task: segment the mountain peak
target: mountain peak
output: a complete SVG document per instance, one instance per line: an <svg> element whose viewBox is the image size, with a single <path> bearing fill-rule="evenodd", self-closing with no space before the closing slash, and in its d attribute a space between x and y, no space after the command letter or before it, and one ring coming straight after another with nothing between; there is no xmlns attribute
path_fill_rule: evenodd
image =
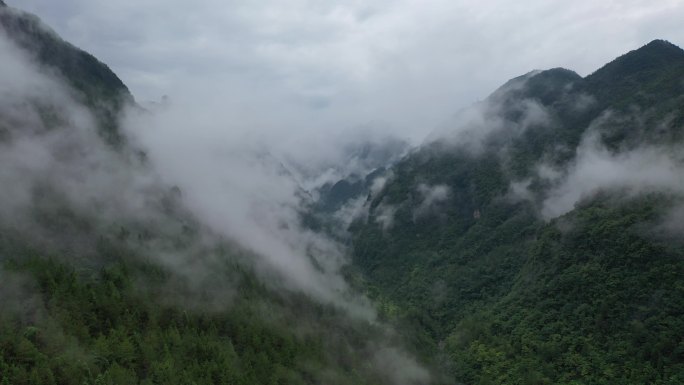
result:
<svg viewBox="0 0 684 385"><path fill-rule="evenodd" d="M655 39L650 42L639 49L635 50L637 51L643 49L656 47L663 48L671 49L673 48L682 51L682 49L670 42L666 40L660 39Z"/></svg>
<svg viewBox="0 0 684 385"><path fill-rule="evenodd" d="M661 61L678 60L684 60L684 50L666 40L656 39L638 49L629 52L621 57L634 58L647 58L651 60Z"/></svg>
<svg viewBox="0 0 684 385"><path fill-rule="evenodd" d="M28 53L33 60L43 66L56 70L63 78L77 93L82 102L92 108L104 134L113 143L119 143L123 140L118 131L117 115L126 104L134 102L133 98L125 84L121 80L109 67L90 54L65 41L36 16L27 12L15 11L0 0L0 29L4 30L5 36L19 47Z"/></svg>
<svg viewBox="0 0 684 385"><path fill-rule="evenodd" d="M553 68L545 70L535 70L523 75L512 79L507 82L490 95L490 100L516 100L528 98L538 99L542 104L551 103L561 97L564 93L573 83L582 81L582 77L573 71L563 68Z"/></svg>
<svg viewBox="0 0 684 385"><path fill-rule="evenodd" d="M626 77L638 75L665 68L674 64L684 63L684 50L673 44L664 40L654 40L649 43L635 50L629 52L617 58L604 66L587 77L589 79L602 82L618 81Z"/></svg>

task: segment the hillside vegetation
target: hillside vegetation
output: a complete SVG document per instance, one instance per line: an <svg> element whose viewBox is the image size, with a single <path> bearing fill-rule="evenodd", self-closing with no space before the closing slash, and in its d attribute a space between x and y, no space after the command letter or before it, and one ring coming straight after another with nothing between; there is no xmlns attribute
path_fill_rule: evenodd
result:
<svg viewBox="0 0 684 385"><path fill-rule="evenodd" d="M450 129L437 135L397 165L382 191L368 197L369 218L357 220L351 227L355 266L386 316L412 328L420 337L415 337L415 345L441 356L458 382L480 384L637 384L646 383L675 384L684 381L684 303L682 299L684 256L681 228L664 222L682 220L677 214L682 201L681 170L684 93L684 51L667 42L655 41L612 62L585 78L563 68L543 71L512 80L475 108L478 119L458 118ZM671 189L645 176L659 173L673 170ZM645 171L640 165L650 162L651 155L674 158ZM580 200L570 207L558 197L575 196ZM425 190L449 192L441 196L425 194Z"/></svg>
<svg viewBox="0 0 684 385"><path fill-rule="evenodd" d="M407 155L404 141L361 145L344 158L368 168L386 162L368 175L354 175L313 192L297 188L297 227L281 218L256 218L289 235L301 230L306 240L302 264L266 263L236 239L215 232L188 208L182 189L161 182L146 154L127 139L120 116L128 109L145 115L117 75L91 55L62 40L34 16L9 8L0 0L1 48L12 54L3 59L23 78L5 82L11 86L30 84L26 89L9 89L0 100L0 183L0 385L45 384L401 384L684 384L684 108L684 51L665 41L655 41L622 56L585 77L563 68L531 72L509 81L486 99L463 111ZM330 238L348 246L352 261L341 272L348 281L319 292L291 284L273 265L289 272L313 265L306 284L341 278L327 274L331 259L317 259L316 253L332 251ZM293 177L276 158L269 177ZM252 241L272 244L259 233ZM373 300L374 310L356 290ZM255 212L272 215L273 206Z"/></svg>

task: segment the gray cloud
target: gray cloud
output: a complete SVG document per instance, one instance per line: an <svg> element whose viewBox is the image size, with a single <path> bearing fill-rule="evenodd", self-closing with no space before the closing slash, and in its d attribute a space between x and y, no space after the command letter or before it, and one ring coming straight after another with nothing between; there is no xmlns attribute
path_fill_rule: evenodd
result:
<svg viewBox="0 0 684 385"><path fill-rule="evenodd" d="M372 183L370 189L370 193L372 197L377 196L384 188L387 183L393 179L394 175L391 169L386 175L375 178Z"/></svg>
<svg viewBox="0 0 684 385"><path fill-rule="evenodd" d="M362 297L353 296L339 272L347 261L345 251L337 244L323 236L305 228L299 221L303 190L295 178L285 169L263 138L253 133L251 122L240 121L240 115L221 111L220 106L209 103L185 101L188 103L173 103L153 113L132 111L126 120L127 133L135 143L146 151L152 165L166 184L180 187L183 202L200 221L221 236L252 252L258 261L253 265L264 274L277 272L287 285L308 293L324 301L343 306L364 317L373 318L372 310Z"/></svg>
<svg viewBox="0 0 684 385"><path fill-rule="evenodd" d="M29 237L32 246L40 248L43 242L58 240L67 252L47 246L52 255L82 258L86 266L106 262L95 260L95 242L125 228L131 233L141 229L151 235L126 243L133 251L172 270L177 276L164 287L155 287L165 302L210 311L225 309L233 301L236 276L233 263L238 262L254 269L264 285L273 289L301 292L321 303L343 309L354 321L372 327L380 327L375 321L375 310L369 300L349 287L339 271L347 261L344 248L327 237L307 229L300 222L303 199L301 187L283 167L259 135L252 135L250 122L239 121L212 103L167 104L152 112L131 107L123 123L132 149L115 150L98 135L94 120L87 109L77 103L59 77L37 65L0 34L0 143L0 186L0 226L5 234ZM8 311L1 316L16 317L23 322L58 327L48 317L33 281L24 276L0 269L0 300ZM397 348L392 350L411 371L408 378L422 381L426 373L415 360ZM178 186L173 205L188 209L180 214L169 213L163 202L172 186ZM87 224L82 228L73 228L75 223L60 223L53 229L49 221L61 221L65 212L73 213L73 219ZM201 233L193 238L185 237L183 218ZM139 161L134 149L146 150L148 162ZM371 370L383 376L391 375L384 364ZM376 342L381 350L385 341L379 336ZM42 209L46 215L35 218ZM219 248L230 250L226 256ZM142 289L147 282L138 282ZM16 256L0 255L2 259Z"/></svg>
<svg viewBox="0 0 684 385"><path fill-rule="evenodd" d="M376 223L380 224L381 228L385 231L391 229L394 224L394 220L395 214L398 208L397 206L383 203L380 203L375 210L375 215L374 219Z"/></svg>
<svg viewBox="0 0 684 385"><path fill-rule="evenodd" d="M62 199L73 208L85 212L95 211L115 221L131 217L140 219L156 195L154 177L136 165L136 161L125 154L118 154L105 144L97 134L93 117L87 109L76 102L72 93L55 74L32 63L31 59L7 40L0 31L0 51L3 55L0 67L0 129L2 136L0 143L0 160L3 165L0 175L1 184L5 186L0 193L2 220L7 221L30 210L37 196L49 192L56 199Z"/></svg>
<svg viewBox="0 0 684 385"><path fill-rule="evenodd" d="M391 383L398 385L416 385L429 383L430 379L430 375L427 370L417 365L414 360L401 350L390 347L383 347L376 350L372 363L376 366L378 371L385 374L391 379Z"/></svg>
<svg viewBox="0 0 684 385"><path fill-rule="evenodd" d="M493 139L499 140L518 136L531 126L542 125L548 126L552 124L552 120L548 110L536 100L525 98L513 98L507 97L507 93L519 87L523 87L527 79L533 76L537 73L531 72L521 79L504 87L485 100L460 111L449 120L436 129L426 138L425 143L429 144L435 142L452 146L457 146L461 149L475 154L483 151L483 146ZM506 118L512 112L518 112L520 116L514 120Z"/></svg>
<svg viewBox="0 0 684 385"><path fill-rule="evenodd" d="M17 134L13 139L17 147L2 153L3 163L14 165L1 171L2 185L9 186L2 201L23 205L36 184L17 177L29 174L60 179L61 193L75 204L105 208L114 217L147 214L158 182L181 186L183 203L209 228L255 253L255 265L268 274L276 270L290 287L305 291L324 301L332 301L372 319L372 313L362 297L354 296L336 271L347 261L338 245L302 227L297 216L303 185L281 168L286 154L296 154L298 160L326 160L335 147L334 134L367 122L410 137L416 142L455 110L487 95L497 84L532 68L569 67L585 74L618 55L656 38L664 38L682 46L684 5L677 1L596 2L588 0L558 4L537 0L524 4L490 0L475 6L465 1L384 0L371 6L362 1L320 3L304 0L272 1L264 3L241 1L145 1L28 0L15 4L41 16L63 36L108 63L143 101L170 94L171 105L150 115L129 115L127 132L149 155L160 175L134 171L102 145L92 133L88 115L63 97L65 92L46 76L30 77L40 69L21 74L22 61L7 70L1 81L17 89L47 90L50 103L60 103L76 130L71 139L47 132ZM631 184L621 164L644 160L639 186L671 187L664 176L648 176L652 168L675 164L676 156L654 154L645 149L624 156L589 147L559 184L545 204L545 216L559 215L578 199L597 188ZM390 227L395 207L379 206L376 220ZM87 152L63 160L64 148L74 141ZM588 162L595 161L612 177L604 185ZM33 128L41 116L29 110L17 118ZM409 380L424 381L426 373L409 364ZM533 118L545 118L535 104L525 106ZM402 374L392 363L403 362L391 351L388 370ZM502 124L484 121L476 113L470 120L496 128Z"/></svg>
<svg viewBox="0 0 684 385"><path fill-rule="evenodd" d="M630 195L648 192L662 192L680 194L684 194L684 173L681 168L684 163L684 154L677 150L660 147L645 147L622 153L613 153L603 146L597 133L590 133L583 141L578 148L577 157L573 164L563 177L563 181L551 191L547 199L543 202L542 215L546 218L552 218L563 214L573 209L575 204L583 198L600 190L619 189Z"/></svg>
<svg viewBox="0 0 684 385"><path fill-rule="evenodd" d="M357 220L367 221L368 215L368 201L366 196L361 196L352 200L344 205L333 214L333 217L339 222L340 231L338 231L341 235L345 235L346 231L351 223Z"/></svg>
<svg viewBox="0 0 684 385"><path fill-rule="evenodd" d="M534 68L569 67L584 75L622 53L660 37L682 45L684 4L676 0L653 2L643 0L598 2L586 0L558 4L535 0L520 4L497 0L480 2L432 0L426 3L413 0L385 0L372 3L356 1L322 3L304 0L255 2L206 0L198 1L122 1L64 0L58 4L48 0L27 0L9 4L22 7L43 17L63 36L109 63L141 100L154 99L165 93L175 97L193 87L200 94L211 94L257 116L267 109L269 118L287 128L315 127L328 132L371 121L387 121L391 129L419 140L450 113L483 97L504 81Z"/></svg>
<svg viewBox="0 0 684 385"><path fill-rule="evenodd" d="M384 175L375 177L371 183L369 188L368 195L363 195L351 200L345 204L333 214L333 218L336 220L338 225L336 230L339 236L344 237L348 235L347 230L352 222L359 220L365 222L368 220L370 204L375 196L380 193L389 180L393 179L393 173L390 169ZM380 223L385 230L392 226L395 209L385 205L381 205L379 213L375 218L376 222Z"/></svg>
<svg viewBox="0 0 684 385"><path fill-rule="evenodd" d="M363 179L371 173L381 168L386 168L400 160L408 152L410 145L405 141L388 132L382 125L371 125L354 127L339 133L330 133L320 130L298 134L294 133L278 142L270 141L268 145L272 151L277 151L289 171L295 175L301 185L313 195L326 183L335 183L343 179L350 181Z"/></svg>
<svg viewBox="0 0 684 385"><path fill-rule="evenodd" d="M450 192L450 188L445 185L437 185L431 186L424 184L420 184L416 189L420 196L421 200L417 207L414 210L413 214L414 220L423 216L433 213L437 208L449 198Z"/></svg>
<svg viewBox="0 0 684 385"><path fill-rule="evenodd" d="M220 266L220 253L212 249L219 245L236 245L235 258L253 266L266 285L274 288L301 291L321 302L343 308L352 316L373 322L376 313L367 298L350 289L339 271L347 262L345 250L338 244L300 224L300 211L308 193L280 159L293 150L286 127L277 129L277 121L219 97L208 96L189 86L186 93L148 111L130 108L122 124L133 148L116 152L98 136L93 118L87 109L79 104L57 75L37 65L4 39L0 37L0 51L3 55L0 70L0 129L2 133L0 159L6 166L0 172L0 185L12 187L0 191L0 225L13 227L21 233L37 235L42 222L32 223L31 214L38 203L73 209L76 217L92 220L94 234L110 234L113 229L138 226L160 234L135 246L140 251L186 278L212 283ZM174 243L183 231L183 224L160 203L172 190L169 186L179 186L175 200L208 236L198 236L193 245L178 247ZM397 351L407 366L412 365L410 378L414 383L423 382L425 372L408 356ZM211 306L225 306L231 295L229 282L209 294L226 295L227 300L212 301ZM305 149L303 159L321 157L319 152ZM136 149L145 150L148 162L139 159Z"/></svg>
<svg viewBox="0 0 684 385"><path fill-rule="evenodd" d="M684 153L676 147L646 145L633 149L621 151L611 151L603 144L599 130L595 127L588 130L578 147L576 158L565 168L557 168L541 162L536 168L536 176L552 186L545 194L540 204L540 212L543 218L550 219L560 216L574 209L576 204L600 191L615 191L626 197L635 196L642 193L659 192L677 196L684 196L684 173L681 168L684 164ZM538 198L529 191L530 180L512 182L508 195L515 199L525 199L535 202Z"/></svg>
<svg viewBox="0 0 684 385"><path fill-rule="evenodd" d="M347 262L344 250L336 243L303 227L299 219L303 192L298 184L271 153L262 136L252 134L255 124L210 103L167 105L152 113L132 108L124 125L134 145L147 151L149 164L140 163L134 152L116 152L98 136L94 121L88 110L76 102L69 89L53 74L31 62L30 58L0 35L0 51L4 55L0 65L0 129L2 133L0 160L4 165L0 173L0 184L7 187L0 190L0 223L17 231L50 238L41 219L35 217L37 208L48 213L48 218L61 218L55 210L67 208L99 232L108 233L121 227L146 229L158 235L139 246L158 261L183 275L200 281L211 276L217 262L208 244L199 243L186 248L174 247L174 241L183 230L183 220L169 216L161 202L171 189L167 186L180 186L180 201L191 212L185 216L197 220L213 233L251 253L251 264L273 284L305 292L319 300L346 308L354 315L369 319L375 317L370 304L361 296L353 294L339 273L340 268ZM54 239L63 241L72 224L62 224Z"/></svg>

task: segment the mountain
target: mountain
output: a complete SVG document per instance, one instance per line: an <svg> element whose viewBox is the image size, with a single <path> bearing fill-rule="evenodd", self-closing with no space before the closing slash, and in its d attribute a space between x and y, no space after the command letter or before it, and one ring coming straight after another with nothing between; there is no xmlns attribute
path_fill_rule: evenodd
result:
<svg viewBox="0 0 684 385"><path fill-rule="evenodd" d="M229 170L247 180L264 167L266 179L294 186L295 194L282 201L251 200L263 231L252 235L248 214L238 225L251 244L217 231L194 209L187 190L168 185L123 133L121 113L139 110L126 86L104 63L60 38L34 16L9 8L0 0L0 49L3 53L0 106L0 299L0 384L492 384L679 384L684 382L684 136L684 52L662 40L623 55L585 78L563 67L530 72L505 83L488 98L460 112L409 153L405 142L350 140L337 165L304 165L246 145L228 158L253 163L249 173ZM344 249L331 239L342 241L352 254L351 264L344 265ZM220 178L218 182L244 187L245 181ZM260 256L255 245L275 252ZM233 204L219 189L223 205ZM204 214L221 221L220 211ZM298 274L300 287L286 273ZM331 231L327 237L311 229ZM302 259L286 258L297 251Z"/></svg>
<svg viewBox="0 0 684 385"><path fill-rule="evenodd" d="M8 7L3 2L0 6L0 26L5 35L32 56L34 60L55 71L72 87L76 94L77 100L92 109L99 121L101 134L112 143L119 143L123 138L117 127L117 116L127 103L134 103L133 98L128 89L120 79L104 64L88 53L63 40L36 16Z"/></svg>
<svg viewBox="0 0 684 385"><path fill-rule="evenodd" d="M384 318L413 329L413 347L439 357L459 384L534 383L674 384L684 381L684 303L681 299L684 286L684 236L679 225L684 199L682 180L684 76L684 50L659 39L620 57L585 78L567 69L538 70L509 81L485 100L457 114L451 124L440 128L419 148L391 168L392 176L381 190L366 200L367 214L350 225L357 278L379 304Z"/></svg>
<svg viewBox="0 0 684 385"><path fill-rule="evenodd" d="M637 50L628 53L607 64L587 77L588 81L592 84L592 90L605 98L610 97L608 91L612 90L613 96L622 96L626 93L642 93L651 92L662 93L667 92L668 96L675 97L681 96L681 84L671 84L671 80L680 79L682 72L682 62L684 58L684 50L666 41L656 40ZM612 101L622 106L624 101ZM605 85L610 85L606 90Z"/></svg>
<svg viewBox="0 0 684 385"><path fill-rule="evenodd" d="M34 16L1 5L0 38L2 95L0 106L0 230L0 384L405 384L424 384L430 381L429 372L403 349L402 337L373 319L371 310L361 297L339 284L328 298L293 285L275 263L267 264L257 252L207 226L188 206L184 190L164 183L153 167L125 137L120 116L124 112L139 112L126 86L105 64L61 39ZM275 169L268 177L289 176L287 168L271 155L248 150L236 155ZM287 222L277 222L276 235L264 234L261 243L285 245L277 251L283 255L288 244L274 237L298 230ZM307 250L295 268L300 269L318 256L316 250Z"/></svg>

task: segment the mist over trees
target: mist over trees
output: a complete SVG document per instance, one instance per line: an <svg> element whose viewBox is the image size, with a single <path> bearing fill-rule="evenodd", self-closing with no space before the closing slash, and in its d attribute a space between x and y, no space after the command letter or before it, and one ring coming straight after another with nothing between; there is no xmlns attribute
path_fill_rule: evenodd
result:
<svg viewBox="0 0 684 385"><path fill-rule="evenodd" d="M564 68L530 72L505 83L488 97L444 121L418 145L363 125L340 136L278 128L218 98L191 94L157 103L138 103L118 76L96 58L65 41L34 16L0 4L0 324L0 384L469 384L516 383L677 384L684 381L684 244L681 221L684 217L684 50L660 39L623 55L585 77Z"/></svg>

